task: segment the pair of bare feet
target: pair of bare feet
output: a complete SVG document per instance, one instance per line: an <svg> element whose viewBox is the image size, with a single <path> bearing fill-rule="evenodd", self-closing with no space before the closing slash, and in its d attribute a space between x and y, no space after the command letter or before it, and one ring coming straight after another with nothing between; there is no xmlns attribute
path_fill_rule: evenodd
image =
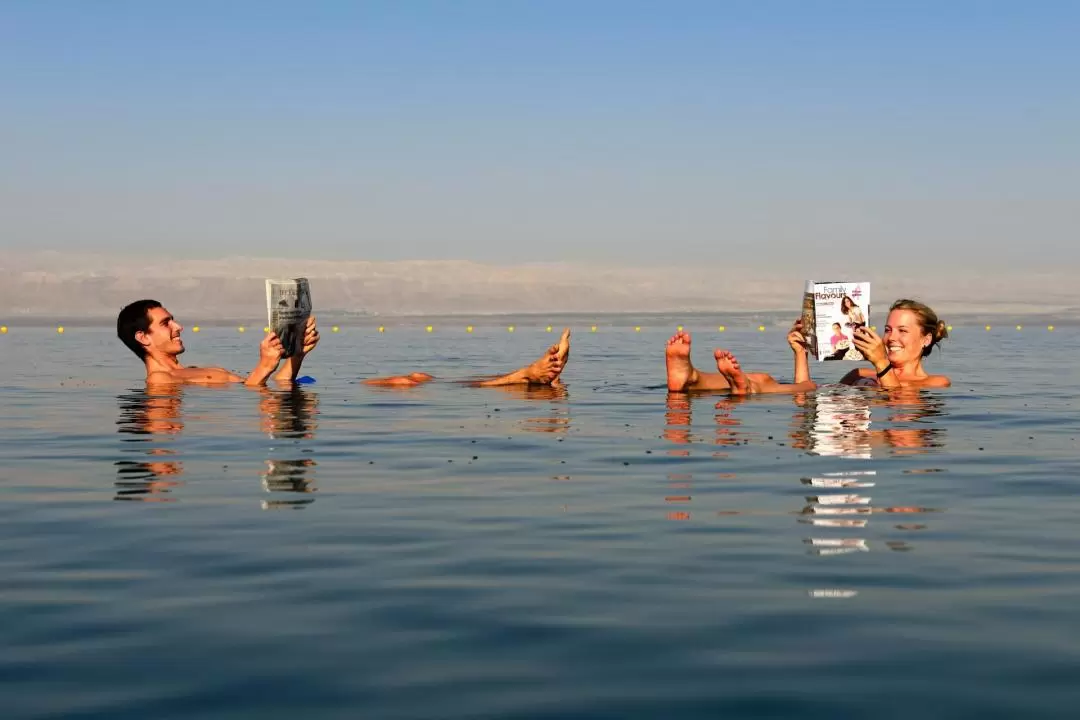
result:
<svg viewBox="0 0 1080 720"><path fill-rule="evenodd" d="M571 330L565 327L558 342L554 344L534 362L508 374L482 380L466 381L471 385L479 387L493 387L513 385L539 385L556 386L560 384L560 377L569 358ZM431 374L416 372L405 375L369 379L362 381L369 385L388 387L413 387L435 379Z"/></svg>
<svg viewBox="0 0 1080 720"><path fill-rule="evenodd" d="M680 330L667 343L665 354L668 390L674 392L685 392L692 389L711 390L727 390L734 395L744 395L753 392L752 380L741 368L739 362L730 351L720 348L714 349L714 357L719 377L711 374L706 376L695 369L690 361L691 343L691 334Z"/></svg>

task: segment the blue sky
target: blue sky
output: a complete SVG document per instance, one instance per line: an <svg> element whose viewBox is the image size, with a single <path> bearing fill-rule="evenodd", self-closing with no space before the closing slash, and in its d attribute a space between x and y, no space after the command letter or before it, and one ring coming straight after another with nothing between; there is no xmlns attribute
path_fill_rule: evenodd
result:
<svg viewBox="0 0 1080 720"><path fill-rule="evenodd" d="M26 2L0 4L0 130L5 148L0 193L4 249L69 249L191 257L259 255L362 259L466 259L508 263L557 260L634 265L715 264L805 266L815 271L962 262L991 268L1056 267L1079 259L1072 237L1080 217L1080 95L1079 4L1043 2L406 2Z"/></svg>

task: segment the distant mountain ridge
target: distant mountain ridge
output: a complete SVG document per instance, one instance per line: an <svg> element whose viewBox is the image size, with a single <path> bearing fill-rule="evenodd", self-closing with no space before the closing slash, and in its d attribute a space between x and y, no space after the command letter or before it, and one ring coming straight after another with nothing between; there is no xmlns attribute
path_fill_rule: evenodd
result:
<svg viewBox="0 0 1080 720"><path fill-rule="evenodd" d="M145 296L158 299L176 312L195 313L205 319L260 315L264 310L264 277L310 277L316 308L344 314L410 315L441 314L781 311L797 307L806 273L745 267L703 266L640 268L562 263L541 263L507 266L466 261L406 261L390 262L228 257L214 260L131 259L93 255L45 252L6 255L0 263L0 315L88 318L112 318L122 305ZM873 283L873 306L879 308L899 296L916 296L943 312L1057 313L1080 314L1080 293L1066 271L1017 272L999 277L965 271L934 276L903 277L876 272L817 273L814 279L870 279Z"/></svg>

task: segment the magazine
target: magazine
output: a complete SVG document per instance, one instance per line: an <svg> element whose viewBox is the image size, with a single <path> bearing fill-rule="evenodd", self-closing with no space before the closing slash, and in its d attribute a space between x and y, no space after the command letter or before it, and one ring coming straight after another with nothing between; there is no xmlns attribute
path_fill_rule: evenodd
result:
<svg viewBox="0 0 1080 720"><path fill-rule="evenodd" d="M310 316L312 307L309 283L306 277L280 280L266 279L266 287L268 326L278 335L284 349L283 357L288 358L301 351L307 321Z"/></svg>
<svg viewBox="0 0 1080 720"><path fill-rule="evenodd" d="M855 328L867 325L870 311L870 282L821 282L807 281L803 298L802 311L803 333L806 338L809 352L817 361L834 360L864 360L863 356L854 345L853 338Z"/></svg>

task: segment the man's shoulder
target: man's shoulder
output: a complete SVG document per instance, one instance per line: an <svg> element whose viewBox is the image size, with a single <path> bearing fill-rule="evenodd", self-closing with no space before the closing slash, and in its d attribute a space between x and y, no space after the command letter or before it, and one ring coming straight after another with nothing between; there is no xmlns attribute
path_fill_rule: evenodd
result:
<svg viewBox="0 0 1080 720"><path fill-rule="evenodd" d="M176 377L172 372L165 370L156 370L148 372L146 379L148 384L172 384L183 381L181 379Z"/></svg>

